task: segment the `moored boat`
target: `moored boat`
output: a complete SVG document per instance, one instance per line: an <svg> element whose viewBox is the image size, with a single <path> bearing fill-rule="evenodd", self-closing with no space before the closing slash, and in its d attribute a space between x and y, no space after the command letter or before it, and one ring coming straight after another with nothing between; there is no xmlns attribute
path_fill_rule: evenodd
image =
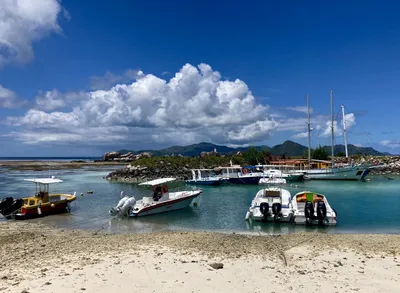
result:
<svg viewBox="0 0 400 293"><path fill-rule="evenodd" d="M257 192L246 215L246 220L251 219L257 221L266 221L285 222L289 222L292 220L293 214L291 203L291 196L289 191L285 189L278 187L270 187L268 188L262 189Z"/></svg>
<svg viewBox="0 0 400 293"><path fill-rule="evenodd" d="M337 224L336 216L337 216L336 212L330 205L327 200L325 196L321 194L308 191L303 191L298 193L293 197L292 201L292 205L294 216L294 223L296 224L319 225L328 226Z"/></svg>
<svg viewBox="0 0 400 293"><path fill-rule="evenodd" d="M175 178L162 178L138 184L152 187L153 195L151 196L146 196L139 200L137 200L133 197L126 196L119 201L118 204L109 211L110 215L122 217L126 216L131 217L137 217L172 211L182 209L188 207L195 198L199 196L202 190L193 190L185 191L169 192L167 183L176 180Z"/></svg>
<svg viewBox="0 0 400 293"><path fill-rule="evenodd" d="M6 218L20 220L27 219L68 212L70 211L70 203L76 199L76 193L72 194L49 194L49 185L63 182L62 180L53 178L23 179L26 181L32 182L36 184L36 192L34 196L15 199L11 197L4 198L0 204L0 213Z"/></svg>
<svg viewBox="0 0 400 293"><path fill-rule="evenodd" d="M214 174L213 170L209 169L193 169L192 171L191 169L192 175L192 179L188 179L184 182L188 184L201 185L219 185L225 181L224 179Z"/></svg>

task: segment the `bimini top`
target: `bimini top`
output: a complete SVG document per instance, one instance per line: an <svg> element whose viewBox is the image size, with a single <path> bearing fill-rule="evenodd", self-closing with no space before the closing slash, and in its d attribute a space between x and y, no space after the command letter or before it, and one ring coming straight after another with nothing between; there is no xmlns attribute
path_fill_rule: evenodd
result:
<svg viewBox="0 0 400 293"><path fill-rule="evenodd" d="M34 182L32 183L47 184L59 183L63 182L62 180L53 178L39 178L35 179L24 179L25 181Z"/></svg>
<svg viewBox="0 0 400 293"><path fill-rule="evenodd" d="M141 183L138 185L148 185L153 186L176 180L176 178L160 178L162 179L157 179L146 182Z"/></svg>

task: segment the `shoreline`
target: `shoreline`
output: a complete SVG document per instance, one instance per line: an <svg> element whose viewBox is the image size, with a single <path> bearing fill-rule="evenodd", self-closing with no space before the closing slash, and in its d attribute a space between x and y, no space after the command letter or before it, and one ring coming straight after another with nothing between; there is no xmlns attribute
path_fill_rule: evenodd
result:
<svg viewBox="0 0 400 293"><path fill-rule="evenodd" d="M133 288L141 292L218 292L265 292L266 287L269 291L282 292L310 292L322 285L324 292L350 292L354 291L369 292L394 292L398 286L400 271L400 235L350 234L297 233L286 235L266 236L227 234L212 232L157 232L141 234L109 234L84 230L71 230L55 228L45 225L22 222L0 222L0 259L4 267L0 275L0 292L35 292L39 290L46 292L79 292L86 291L100 293L129 288ZM219 269L213 268L222 264L223 268Z"/></svg>
<svg viewBox="0 0 400 293"><path fill-rule="evenodd" d="M118 162L107 162L81 161L67 160L69 161L57 160L34 160L30 161L24 160L5 160L0 162L0 168L6 168L10 170L16 170L39 171L46 171L50 169L64 170L73 169L79 169L83 167L94 167L115 166L119 166L123 167L126 166L126 163Z"/></svg>

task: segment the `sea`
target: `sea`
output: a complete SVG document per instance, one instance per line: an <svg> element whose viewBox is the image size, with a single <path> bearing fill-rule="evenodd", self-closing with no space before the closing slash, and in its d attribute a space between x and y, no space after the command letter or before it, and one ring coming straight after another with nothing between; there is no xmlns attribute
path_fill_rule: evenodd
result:
<svg viewBox="0 0 400 293"><path fill-rule="evenodd" d="M336 210L338 223L335 227L309 227L291 224L259 223L253 224L245 220L246 213L254 196L262 187L254 185L236 185L204 186L200 187L203 191L199 198L190 206L182 210L131 219L117 219L110 216L108 211L119 202L121 191L138 199L145 195L151 195L151 189L134 184L110 182L105 179L106 174L122 166L100 166L66 170L22 171L0 168L0 198L11 196L15 198L29 196L35 193L35 185L22 179L55 176L64 182L50 186L51 192L76 193L78 198L72 204L72 212L29 220L29 222L47 224L67 229L86 229L116 233L142 233L160 231L209 231L229 233L260 234L285 234L303 231L309 232L316 231L323 233L379 233L396 234L400 233L400 177L391 176L391 180L383 176L369 176L370 180L365 182L357 181L307 181L300 183L288 183L285 187L292 195L304 190L314 191L325 195L332 207ZM174 182L169 189L190 189L194 186L187 186L182 182ZM69 160L86 158L54 158L54 160ZM33 160L40 160L40 158L29 158ZM93 195L87 192L93 190Z"/></svg>

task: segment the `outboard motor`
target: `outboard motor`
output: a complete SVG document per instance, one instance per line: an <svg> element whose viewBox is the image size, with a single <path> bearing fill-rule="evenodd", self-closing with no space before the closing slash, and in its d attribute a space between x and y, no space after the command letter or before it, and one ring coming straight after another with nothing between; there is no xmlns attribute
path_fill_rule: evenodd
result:
<svg viewBox="0 0 400 293"><path fill-rule="evenodd" d="M266 221L269 214L270 214L269 209L269 204L266 202L262 202L260 205L260 212L262 213L263 217L263 221Z"/></svg>
<svg viewBox="0 0 400 293"><path fill-rule="evenodd" d="M129 198L130 197L126 196L122 198L118 203L116 207L110 208L112 209L108 212L113 216L116 216L117 215L124 204Z"/></svg>
<svg viewBox="0 0 400 293"><path fill-rule="evenodd" d="M272 212L276 221L278 219L282 216L282 207L281 203L273 203L272 206Z"/></svg>
<svg viewBox="0 0 400 293"><path fill-rule="evenodd" d="M131 207L135 205L136 201L137 200L133 197L130 197L125 201L123 205L119 210L119 216L124 216Z"/></svg>
<svg viewBox="0 0 400 293"><path fill-rule="evenodd" d="M324 202L323 201L319 201L317 204L317 217L320 225L322 225L325 218L326 218L327 212L326 206Z"/></svg>
<svg viewBox="0 0 400 293"><path fill-rule="evenodd" d="M6 216L10 215L18 211L24 204L24 203L23 199L15 199L9 206L4 209L3 210L3 215Z"/></svg>
<svg viewBox="0 0 400 293"><path fill-rule="evenodd" d="M312 220L314 219L314 207L312 202L311 201L307 201L305 205L305 211L306 223L308 224L312 224Z"/></svg>
<svg viewBox="0 0 400 293"><path fill-rule="evenodd" d="M3 211L7 210L12 204L14 200L12 197L7 197L3 199L0 203L0 214L6 215L5 214Z"/></svg>

